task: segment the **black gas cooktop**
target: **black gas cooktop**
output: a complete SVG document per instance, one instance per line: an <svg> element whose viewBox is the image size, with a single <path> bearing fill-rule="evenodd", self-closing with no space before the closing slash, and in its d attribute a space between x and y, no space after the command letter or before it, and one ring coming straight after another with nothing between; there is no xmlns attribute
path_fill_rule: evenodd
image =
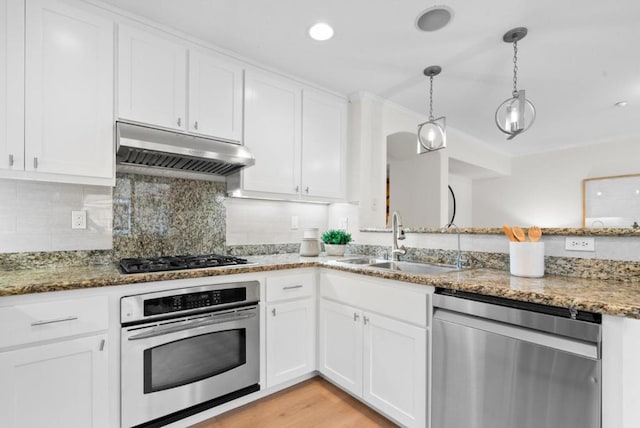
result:
<svg viewBox="0 0 640 428"><path fill-rule="evenodd" d="M246 264L249 262L245 259L227 255L209 254L204 255L186 256L165 256L149 258L127 258L121 259L119 265L121 272L126 274L169 271L178 270L204 268Z"/></svg>

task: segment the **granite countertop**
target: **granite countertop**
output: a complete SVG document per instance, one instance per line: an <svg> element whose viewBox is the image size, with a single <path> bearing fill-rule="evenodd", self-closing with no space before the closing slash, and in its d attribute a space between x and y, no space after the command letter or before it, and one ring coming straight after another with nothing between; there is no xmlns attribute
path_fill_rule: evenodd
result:
<svg viewBox="0 0 640 428"><path fill-rule="evenodd" d="M42 269L7 271L0 272L0 297L13 295L130 284L164 280L183 279L320 266L326 268L423 285L427 285L562 307L640 319L640 286L618 282L548 275L542 278L524 278L511 276L508 272L489 269L471 269L431 275L421 275L387 271L360 265L350 265L337 262L335 257L301 257L296 254L281 254L277 255L247 257L254 264L217 268L199 269L180 271L123 275L112 265L77 266Z"/></svg>

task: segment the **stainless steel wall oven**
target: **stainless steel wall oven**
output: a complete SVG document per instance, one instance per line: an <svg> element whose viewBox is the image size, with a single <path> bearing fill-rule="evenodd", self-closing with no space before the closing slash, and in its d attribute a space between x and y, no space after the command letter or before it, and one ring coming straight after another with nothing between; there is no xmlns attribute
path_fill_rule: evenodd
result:
<svg viewBox="0 0 640 428"><path fill-rule="evenodd" d="M123 427L161 426L246 394L259 390L259 282L252 281L218 284L128 296L121 298L121 403Z"/></svg>

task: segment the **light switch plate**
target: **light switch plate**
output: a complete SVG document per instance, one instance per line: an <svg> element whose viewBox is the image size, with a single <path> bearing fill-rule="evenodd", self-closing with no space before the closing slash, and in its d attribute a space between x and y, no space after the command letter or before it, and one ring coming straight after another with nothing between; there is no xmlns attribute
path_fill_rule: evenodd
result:
<svg viewBox="0 0 640 428"><path fill-rule="evenodd" d="M291 216L291 229L293 230L297 230L299 227L299 220L298 216Z"/></svg>
<svg viewBox="0 0 640 428"><path fill-rule="evenodd" d="M569 251L574 251L595 252L595 238L591 237L567 237L565 240L565 249Z"/></svg>

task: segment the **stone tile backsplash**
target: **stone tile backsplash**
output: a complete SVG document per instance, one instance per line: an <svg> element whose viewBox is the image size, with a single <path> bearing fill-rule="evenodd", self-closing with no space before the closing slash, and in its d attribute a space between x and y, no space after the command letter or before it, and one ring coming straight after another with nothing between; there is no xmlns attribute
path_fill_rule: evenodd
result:
<svg viewBox="0 0 640 428"><path fill-rule="evenodd" d="M165 255L192 255L206 253L220 253L225 251L226 215L224 203L226 188L226 183L129 174L118 174L113 195L113 259L117 260L124 257L147 257Z"/></svg>

